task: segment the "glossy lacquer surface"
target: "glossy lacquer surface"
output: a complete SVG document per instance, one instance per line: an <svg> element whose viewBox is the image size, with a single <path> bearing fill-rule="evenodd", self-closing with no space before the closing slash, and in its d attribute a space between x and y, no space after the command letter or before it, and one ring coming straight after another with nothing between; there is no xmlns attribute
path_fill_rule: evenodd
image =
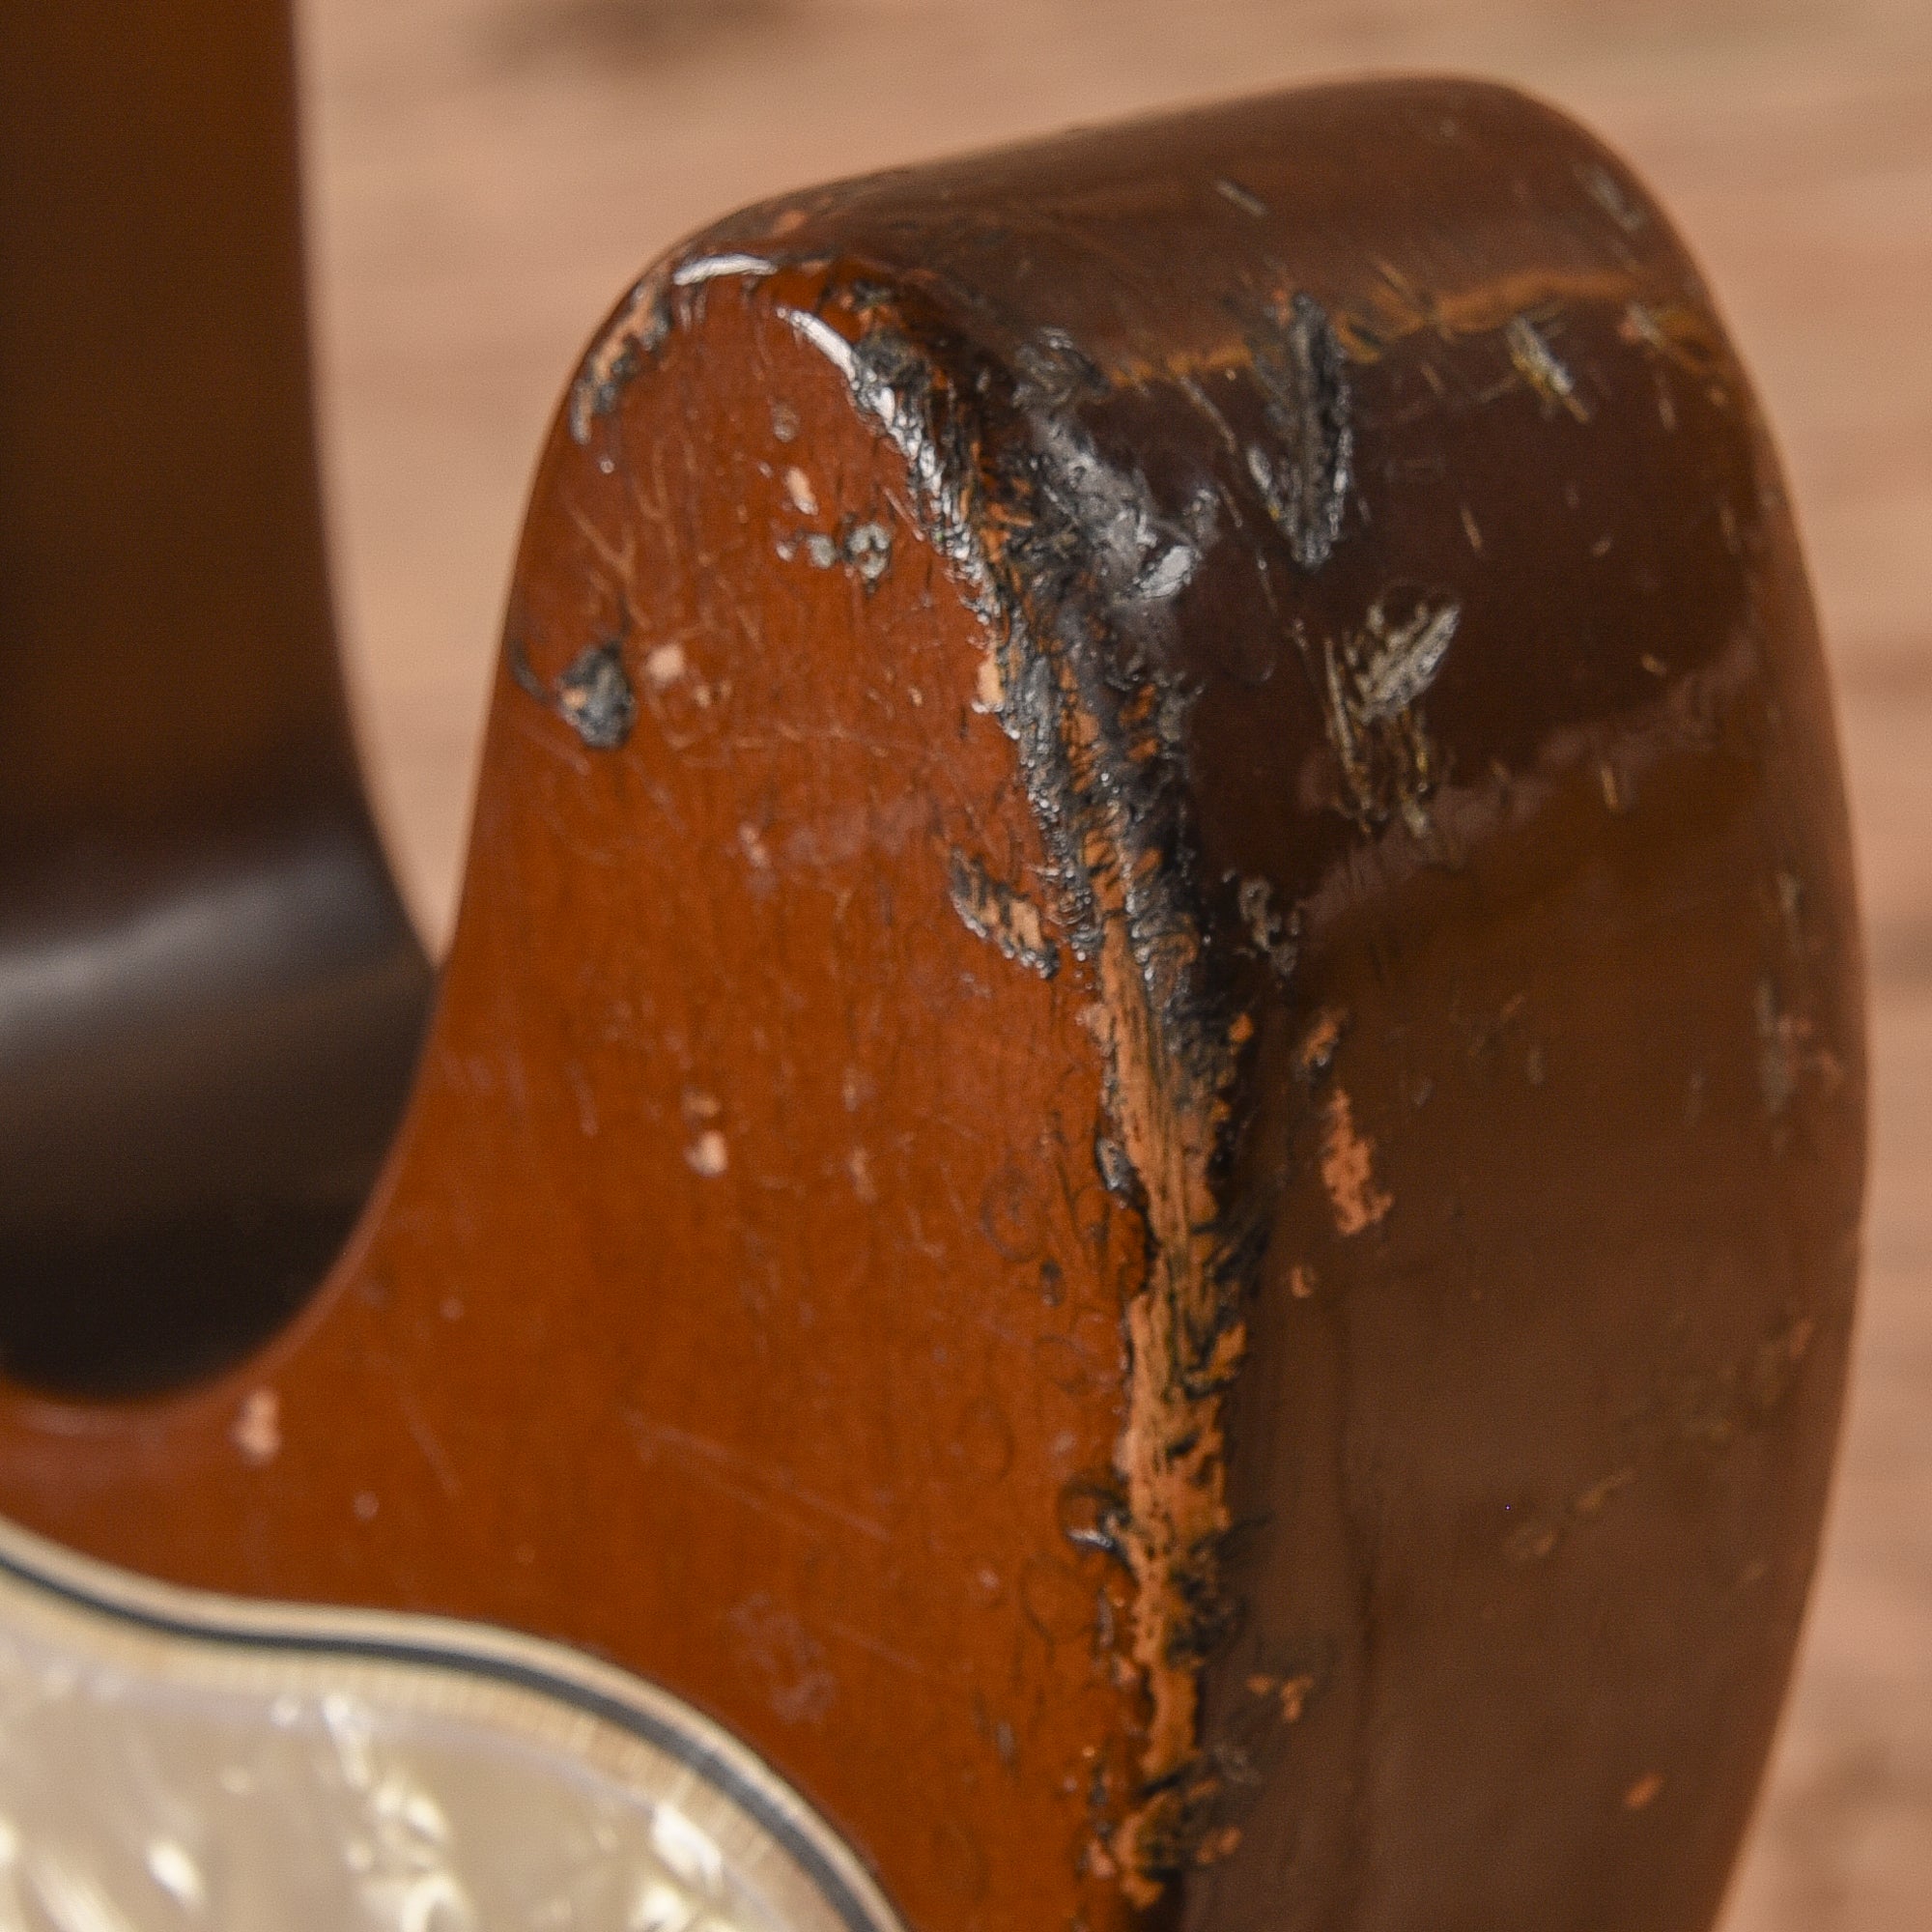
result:
<svg viewBox="0 0 1932 1932"><path fill-rule="evenodd" d="M211 1383L114 1407L14 1390L0 1408L0 1504L32 1526L145 1572L246 1594L434 1610L565 1640L664 1684L748 1741L844 1833L914 1927L1698 1928L1713 1918L1781 1697L1830 1468L1854 1287L1864 1094L1856 931L1828 692L1776 461L1706 292L1641 187L1569 123L1498 89L1420 81L1320 90L820 191L737 216L645 275L587 352L540 468L510 606L462 915L417 1087L384 1179L327 1286L285 1333Z"/></svg>

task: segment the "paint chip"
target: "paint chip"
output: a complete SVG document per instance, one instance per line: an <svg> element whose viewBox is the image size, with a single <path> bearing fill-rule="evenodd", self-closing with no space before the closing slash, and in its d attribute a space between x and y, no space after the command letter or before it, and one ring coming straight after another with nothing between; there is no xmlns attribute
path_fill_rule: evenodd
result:
<svg viewBox="0 0 1932 1932"><path fill-rule="evenodd" d="M1314 664L1305 639L1301 647L1319 694L1326 698L1326 728L1349 797L1340 808L1365 828L1379 825L1398 813L1415 836L1426 834L1430 823L1422 803L1435 784L1437 758L1416 705L1436 679L1461 625L1462 603L1451 591L1391 584L1370 607L1361 629L1325 640L1321 666Z"/></svg>
<svg viewBox="0 0 1932 1932"><path fill-rule="evenodd" d="M1298 955L1291 922L1285 921L1273 906L1270 881L1257 875L1241 879L1237 893L1238 909L1252 945L1267 959L1277 978L1285 982L1292 978Z"/></svg>
<svg viewBox="0 0 1932 1932"><path fill-rule="evenodd" d="M1349 1016L1345 1009L1327 1008L1320 1011L1297 1048L1295 1055L1295 1069L1304 1080L1312 1080L1325 1074L1331 1065Z"/></svg>
<svg viewBox="0 0 1932 1932"><path fill-rule="evenodd" d="M725 1173L729 1164L728 1145L724 1135L716 1129L707 1129L699 1134L685 1150L685 1159L693 1171L702 1178L716 1178Z"/></svg>
<svg viewBox="0 0 1932 1932"><path fill-rule="evenodd" d="M264 1466L275 1459L282 1446L278 1395L273 1389L260 1388L250 1392L242 1404L231 1431L231 1438L245 1461L255 1466Z"/></svg>
<svg viewBox="0 0 1932 1932"><path fill-rule="evenodd" d="M635 287L608 330L590 347L572 387L569 408L569 428L575 442L587 445L594 420L612 412L627 384L636 377L669 335L673 323L663 271L653 269Z"/></svg>
<svg viewBox="0 0 1932 1932"><path fill-rule="evenodd" d="M1265 399L1264 415L1271 434L1268 444L1249 443L1245 465L1270 519L1283 533L1297 567L1312 573L1324 565L1341 535L1353 471L1352 406L1346 355L1325 309L1307 292L1300 292L1273 314L1274 327L1250 338L1253 372Z"/></svg>
<svg viewBox="0 0 1932 1932"><path fill-rule="evenodd" d="M1252 1675L1246 1681L1246 1689L1256 1697L1276 1699L1280 1706L1282 1721L1287 1724L1296 1723L1304 1714L1308 1700L1315 1688L1315 1676L1305 1673L1285 1678L1264 1674Z"/></svg>
<svg viewBox="0 0 1932 1932"><path fill-rule="evenodd" d="M1355 674L1356 711L1363 722L1386 722L1408 709L1433 682L1460 627L1461 603L1451 595L1426 594L1415 598L1406 618L1396 619L1388 611L1392 593L1377 601L1367 616L1368 648Z"/></svg>
<svg viewBox="0 0 1932 1932"><path fill-rule="evenodd" d="M1321 1177L1331 1202L1337 1233L1345 1236L1353 1236L1381 1222L1393 1205L1393 1197L1376 1185L1373 1171L1374 1142L1358 1130L1352 1119L1352 1106L1347 1092L1337 1089L1326 1103L1321 1164Z"/></svg>
<svg viewBox="0 0 1932 1932"><path fill-rule="evenodd" d="M598 750L615 750L624 744L636 720L636 702L622 664L619 646L614 639L584 648L572 662L557 682L555 696L557 712L576 731L585 745Z"/></svg>
<svg viewBox="0 0 1932 1932"><path fill-rule="evenodd" d="M1051 980L1060 968L1059 947L1046 935L1039 908L1011 887L991 877L981 863L955 850L950 855L949 895L961 923L976 936L994 945L1005 957Z"/></svg>
<svg viewBox="0 0 1932 1932"><path fill-rule="evenodd" d="M976 675L975 709L986 715L998 715L1005 701L1005 690L1000 668L993 654L989 652L981 658Z"/></svg>
<svg viewBox="0 0 1932 1932"><path fill-rule="evenodd" d="M793 467L786 470L784 480L787 496L800 514L809 517L816 517L819 513L819 504L810 480L802 469Z"/></svg>
<svg viewBox="0 0 1932 1932"><path fill-rule="evenodd" d="M893 542L891 530L884 525L872 520L856 524L844 537L842 551L845 561L868 588L885 575L891 564Z"/></svg>
<svg viewBox="0 0 1932 1932"><path fill-rule="evenodd" d="M847 1168L856 1197L862 1205L869 1206L878 1202L878 1191L871 1170L868 1152L863 1146L855 1146L848 1154Z"/></svg>
<svg viewBox="0 0 1932 1932"><path fill-rule="evenodd" d="M644 658L643 668L646 678L654 690L662 692L684 676L689 667L685 652L680 643L670 642L654 647Z"/></svg>

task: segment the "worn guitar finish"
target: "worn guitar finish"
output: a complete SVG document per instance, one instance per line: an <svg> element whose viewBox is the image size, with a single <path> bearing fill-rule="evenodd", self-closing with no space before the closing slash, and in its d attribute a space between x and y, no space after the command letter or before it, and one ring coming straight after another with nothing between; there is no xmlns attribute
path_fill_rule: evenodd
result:
<svg viewBox="0 0 1932 1932"><path fill-rule="evenodd" d="M1786 502L1747 383L1682 246L1619 163L1553 112L1483 85L1407 81L1313 91L819 191L741 214L652 270L593 342L541 464L511 599L462 912L412 1100L357 1233L301 1315L210 1380L112 1404L16 1383L0 1401L0 1506L31 1528L154 1577L242 1594L475 1618L597 1653L716 1716L826 1813L914 1927L1686 1932L1711 1922L1769 1744L1810 1571L1840 1402L1855 1277L1864 1093L1856 930L1828 692Z"/></svg>

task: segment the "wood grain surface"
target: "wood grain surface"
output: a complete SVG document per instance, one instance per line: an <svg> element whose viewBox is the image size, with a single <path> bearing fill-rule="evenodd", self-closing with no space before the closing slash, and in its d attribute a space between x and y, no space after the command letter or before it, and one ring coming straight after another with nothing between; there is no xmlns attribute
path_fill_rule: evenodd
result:
<svg viewBox="0 0 1932 1932"><path fill-rule="evenodd" d="M1932 13L1907 0L1531 7L1508 4L1263 5L903 0L312 0L304 11L325 399L341 587L366 742L395 851L424 928L439 941L448 925L515 530L543 425L590 326L642 263L677 235L739 203L814 180L1139 109L1348 71L1449 68L1516 79L1579 113L1631 157L1679 218L1718 288L1785 444L1837 675L1874 975L1875 1133L1865 1312L1837 1501L1798 1689L1726 1932L1870 1932L1921 1925L1932 1882L1932 1210L1921 1183L1932 1138L1932 854L1917 835L1932 797L1932 361L1922 347L1932 274Z"/></svg>

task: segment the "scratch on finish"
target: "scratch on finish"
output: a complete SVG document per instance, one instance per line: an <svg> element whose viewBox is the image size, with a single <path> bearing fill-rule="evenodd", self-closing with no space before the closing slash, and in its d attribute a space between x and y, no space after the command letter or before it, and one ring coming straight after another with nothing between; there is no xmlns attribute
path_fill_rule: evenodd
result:
<svg viewBox="0 0 1932 1932"><path fill-rule="evenodd" d="M1309 666L1324 702L1327 735L1339 762L1346 795L1341 808L1367 830L1399 815L1417 838L1430 830L1426 802L1439 778L1438 760L1417 703L1436 679L1461 625L1461 602L1448 592L1390 590L1373 604L1361 629L1326 642L1320 667Z"/></svg>
<svg viewBox="0 0 1932 1932"><path fill-rule="evenodd" d="M663 1449L691 1466L701 1467L718 1487L760 1513L787 1516L786 1504L812 1512L884 1546L893 1540L885 1526L798 1485L781 1470L734 1452L717 1441L633 1414L626 1417L633 1434L647 1453Z"/></svg>
<svg viewBox="0 0 1932 1932"><path fill-rule="evenodd" d="M1561 407L1578 423L1588 422L1591 412L1578 392L1573 373L1561 362L1542 332L1524 316L1512 317L1503 332L1512 363L1527 384L1548 404Z"/></svg>

